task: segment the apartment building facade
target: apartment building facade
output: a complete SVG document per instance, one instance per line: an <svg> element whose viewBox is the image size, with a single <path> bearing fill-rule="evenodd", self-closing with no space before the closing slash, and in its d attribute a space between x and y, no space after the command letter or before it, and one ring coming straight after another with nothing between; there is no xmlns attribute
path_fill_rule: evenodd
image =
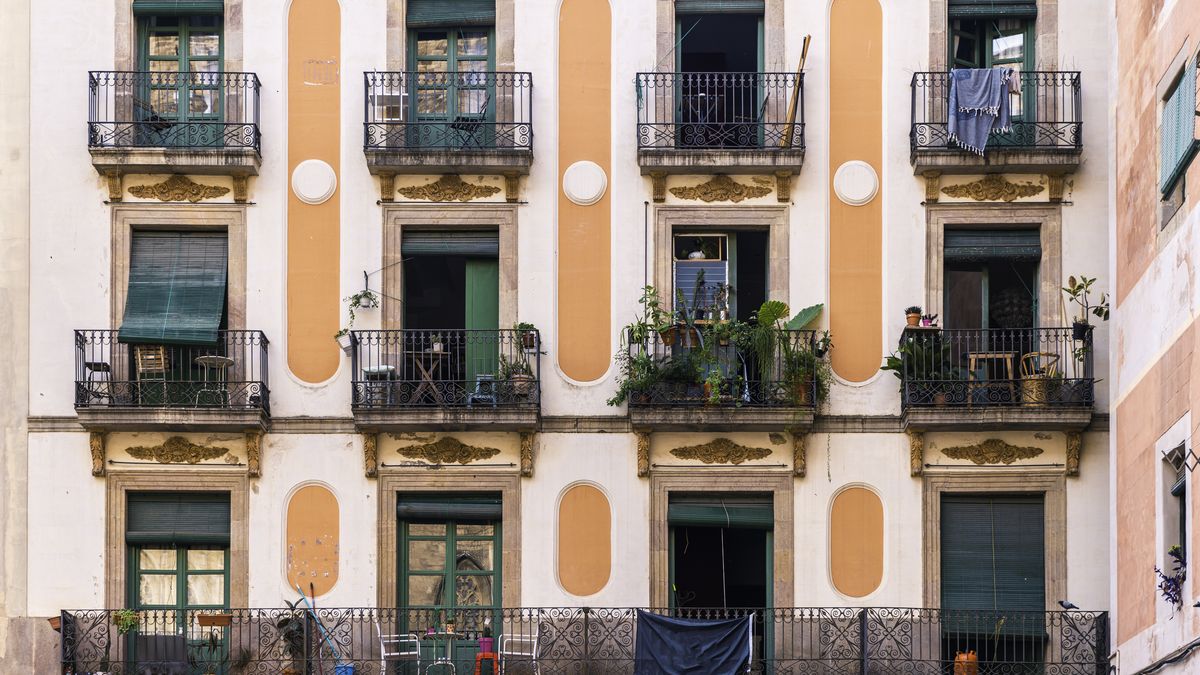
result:
<svg viewBox="0 0 1200 675"><path fill-rule="evenodd" d="M28 200L28 220L5 225L28 240L28 310L14 312L11 360L28 381L8 391L11 414L5 557L14 588L4 606L38 656L35 672L136 672L137 664L187 662L195 672L300 672L336 664L376 673L391 659L411 673L441 658L468 670L492 640L500 669L631 671L639 607L682 616L752 617L751 668L823 672L886 662L936 672L968 657L990 666L1092 673L1107 662L1110 546L1107 324L1073 325L1067 278L1096 278L1091 300L1110 287L1108 83L1110 17L1086 0L973 1L595 0L291 0L121 0L62 7L8 3L29 16L28 83L27 184L4 185ZM961 149L950 105L953 68L1001 71L1007 124L979 154ZM291 606L303 592L324 608L309 615ZM380 634L419 640L388 648Z"/></svg>

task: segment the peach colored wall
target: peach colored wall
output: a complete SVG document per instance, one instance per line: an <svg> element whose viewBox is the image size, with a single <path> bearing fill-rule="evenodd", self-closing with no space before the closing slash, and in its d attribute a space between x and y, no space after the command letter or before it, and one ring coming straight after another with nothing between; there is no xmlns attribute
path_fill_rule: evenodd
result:
<svg viewBox="0 0 1200 675"><path fill-rule="evenodd" d="M590 596L601 591L608 582L611 571L611 506L603 492L591 485L577 485L572 487L563 495L559 505L558 522L558 577L563 589L575 596Z"/></svg>
<svg viewBox="0 0 1200 675"><path fill-rule="evenodd" d="M1191 408L1193 415L1200 416L1200 353L1196 350L1200 341L1200 322L1194 322L1188 330L1176 340L1163 357L1138 383L1116 408L1116 481L1117 509L1116 520L1118 643L1128 640L1155 622L1155 605L1159 600L1152 571L1155 564L1156 481L1160 473L1161 459L1155 451L1155 443L1171 426ZM1197 550L1195 540L1190 549Z"/></svg>
<svg viewBox="0 0 1200 675"><path fill-rule="evenodd" d="M836 589L845 595L856 598L864 597L877 590L883 578L884 556L884 516L883 505L878 495L870 489L859 487L850 487L838 494L833 501L830 516L830 565L832 581Z"/></svg>
<svg viewBox="0 0 1200 675"><path fill-rule="evenodd" d="M1200 1L1178 0L1172 4L1170 17L1159 17L1163 0L1116 0L1116 12L1118 89L1116 155L1117 268L1116 295L1122 301L1145 272L1157 253L1157 232L1159 228L1159 137L1157 133L1161 106L1158 85L1184 45L1193 55L1197 50L1200 33ZM1181 217L1198 202L1197 192L1200 188L1200 162L1193 162L1186 179L1190 198L1177 217Z"/></svg>
<svg viewBox="0 0 1200 675"><path fill-rule="evenodd" d="M287 217L287 357L289 369L299 378L312 384L332 378L338 368L340 353L333 338L339 322L340 190L322 204L312 205L300 201L289 187ZM293 0L288 19L288 178L299 162L311 159L324 160L339 175L340 141L340 8L338 0ZM313 70L320 70L322 75L314 77Z"/></svg>
<svg viewBox="0 0 1200 675"><path fill-rule="evenodd" d="M339 518L340 510L336 496L327 488L317 485L308 485L297 491L289 500L286 517L286 571L289 588L294 588L298 585L308 594L310 582L316 595L325 595L336 583L339 576L340 532Z"/></svg>

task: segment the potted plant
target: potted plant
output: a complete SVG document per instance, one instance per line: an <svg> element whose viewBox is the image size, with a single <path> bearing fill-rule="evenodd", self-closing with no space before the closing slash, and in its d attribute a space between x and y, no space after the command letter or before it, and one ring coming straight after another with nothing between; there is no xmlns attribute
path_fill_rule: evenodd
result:
<svg viewBox="0 0 1200 675"><path fill-rule="evenodd" d="M649 352L642 350L632 355L628 349L622 349L617 355L616 360L618 368L618 390L606 403L611 406L617 406L629 400L636 403L646 403L650 398L650 392L661 382L661 365Z"/></svg>
<svg viewBox="0 0 1200 675"><path fill-rule="evenodd" d="M379 306L379 299L377 294L369 289L365 289L343 299L347 303L348 321L347 325L338 331L335 335L335 339L346 354L350 355L353 349L352 340L349 334L356 320L356 310L363 309L372 309Z"/></svg>
<svg viewBox="0 0 1200 675"><path fill-rule="evenodd" d="M1183 589L1182 585L1186 578L1186 563L1180 545L1172 545L1166 553L1171 560L1172 566L1170 573L1165 572L1156 566L1154 570L1158 579L1157 587L1164 600L1171 604L1173 609L1182 606L1183 599L1182 597Z"/></svg>
<svg viewBox="0 0 1200 675"><path fill-rule="evenodd" d="M479 641L479 653L494 654L495 652L493 635L490 621L484 623Z"/></svg>
<svg viewBox="0 0 1200 675"><path fill-rule="evenodd" d="M948 391L957 387L960 373L951 362L951 345L936 335L926 335L906 336L896 351L887 357L881 370L892 371L900 381L900 391L907 403L945 405L948 397Z"/></svg>
<svg viewBox="0 0 1200 675"><path fill-rule="evenodd" d="M533 389L534 377L528 361L522 353L510 361L505 355L500 355L499 372L500 379L509 383L514 394L522 398L528 397Z"/></svg>
<svg viewBox="0 0 1200 675"><path fill-rule="evenodd" d="M528 351L533 351L537 349L537 335L536 328L533 324L524 322L519 322L514 324L513 329L520 339L522 344L522 348Z"/></svg>
<svg viewBox="0 0 1200 675"><path fill-rule="evenodd" d="M1077 279L1073 275L1068 277L1067 285L1061 289L1070 302L1079 307L1079 313L1073 320L1073 340L1084 341L1088 339L1091 329L1089 321L1089 313L1106 322L1109 318L1110 310L1107 293L1102 293L1098 302L1094 305L1090 303L1089 297L1092 287L1097 279L1081 276Z"/></svg>
<svg viewBox="0 0 1200 675"><path fill-rule="evenodd" d="M119 634L125 635L135 630L138 626L139 620L136 611L129 609L121 609L113 612L112 617L112 621Z"/></svg>
<svg viewBox="0 0 1200 675"><path fill-rule="evenodd" d="M446 352L443 337L441 334L434 334L431 339L431 344L430 351L436 353Z"/></svg>
<svg viewBox="0 0 1200 675"><path fill-rule="evenodd" d="M204 613L196 615L197 624L202 627L227 627L231 625L233 616L231 612L221 612L219 613Z"/></svg>
<svg viewBox="0 0 1200 675"><path fill-rule="evenodd" d="M937 314L922 314L920 324L923 327L935 327L938 316Z"/></svg>
<svg viewBox="0 0 1200 675"><path fill-rule="evenodd" d="M922 308L919 306L911 306L905 309L906 322L908 326L919 326L922 318Z"/></svg>
<svg viewBox="0 0 1200 675"><path fill-rule="evenodd" d="M291 662L284 669L284 675L298 675L301 671L299 667L301 661L305 656L305 628L303 616L303 610L298 608L302 601L291 602L284 600L290 612L280 615L275 621L275 627L279 635L281 656Z"/></svg>

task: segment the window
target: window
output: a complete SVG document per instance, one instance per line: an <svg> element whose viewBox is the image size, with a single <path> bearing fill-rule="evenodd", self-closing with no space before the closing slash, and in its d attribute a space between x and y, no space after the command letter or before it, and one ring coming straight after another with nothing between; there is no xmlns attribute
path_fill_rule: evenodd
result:
<svg viewBox="0 0 1200 675"><path fill-rule="evenodd" d="M1197 101L1196 88L1197 84L1196 57L1189 57L1181 71L1163 99L1160 123L1160 163L1159 167L1161 192L1165 200L1171 201L1173 189L1180 183L1190 163L1200 148L1200 139L1196 138Z"/></svg>
<svg viewBox="0 0 1200 675"><path fill-rule="evenodd" d="M691 148L759 147L765 143L763 124L770 97L786 98L786 93L777 82L764 80L757 74L763 71L763 25L764 3L760 0L680 0L675 3L677 48L675 54L679 81L675 88L675 119L679 120L677 145ZM787 104L777 99L773 105L776 109Z"/></svg>
<svg viewBox="0 0 1200 675"><path fill-rule="evenodd" d="M477 649L477 640L490 630L492 638L499 634L501 595L501 533L502 501L499 495L469 495L457 496L400 494L397 501L399 529L398 544L398 604L407 611L401 613L399 631L425 633L429 629L442 630L446 623L454 623L456 633L466 635L468 639L456 641L454 658L458 670L469 672ZM422 644L423 649L434 649L434 644ZM434 654L422 654L422 661Z"/></svg>
<svg viewBox="0 0 1200 675"><path fill-rule="evenodd" d="M1162 511L1164 520L1163 535L1163 559L1166 563L1165 571L1170 572L1170 557L1166 551L1178 545L1181 559L1187 560L1188 537L1187 483L1186 450L1185 445L1181 444L1166 454L1163 464L1163 496L1164 502Z"/></svg>
<svg viewBox="0 0 1200 675"><path fill-rule="evenodd" d="M1035 327L1038 314L1037 302L1038 272L1041 256L1040 234L1038 230L1001 230L947 229L944 234L943 252L945 269L944 287L945 291L943 324L948 328L981 329L1019 329Z"/></svg>
<svg viewBox="0 0 1200 675"><path fill-rule="evenodd" d="M671 608L760 608L769 606L772 584L773 494L728 494L719 496L679 494L670 494L668 498L670 604Z"/></svg>
<svg viewBox="0 0 1200 675"><path fill-rule="evenodd" d="M679 229L674 236L673 269L673 287L676 292L670 303L698 320L720 320L734 318L747 322L766 298L767 286L767 256L768 236L767 232L748 230L723 233L702 232L697 233Z"/></svg>
<svg viewBox="0 0 1200 675"><path fill-rule="evenodd" d="M222 138L220 122L223 118L222 58L223 46L222 16L218 14L187 15L183 14L143 15L138 16L140 69L146 73L135 95L138 127L145 144L162 145L219 145Z"/></svg>

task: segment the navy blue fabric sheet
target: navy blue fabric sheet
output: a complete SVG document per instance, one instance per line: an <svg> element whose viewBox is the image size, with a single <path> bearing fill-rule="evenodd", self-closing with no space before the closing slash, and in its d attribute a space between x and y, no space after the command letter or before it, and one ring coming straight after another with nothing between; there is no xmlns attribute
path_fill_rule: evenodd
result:
<svg viewBox="0 0 1200 675"><path fill-rule="evenodd" d="M731 675L743 671L750 657L750 617L717 621L670 618L638 610L637 615L637 628L635 650L635 675Z"/></svg>

